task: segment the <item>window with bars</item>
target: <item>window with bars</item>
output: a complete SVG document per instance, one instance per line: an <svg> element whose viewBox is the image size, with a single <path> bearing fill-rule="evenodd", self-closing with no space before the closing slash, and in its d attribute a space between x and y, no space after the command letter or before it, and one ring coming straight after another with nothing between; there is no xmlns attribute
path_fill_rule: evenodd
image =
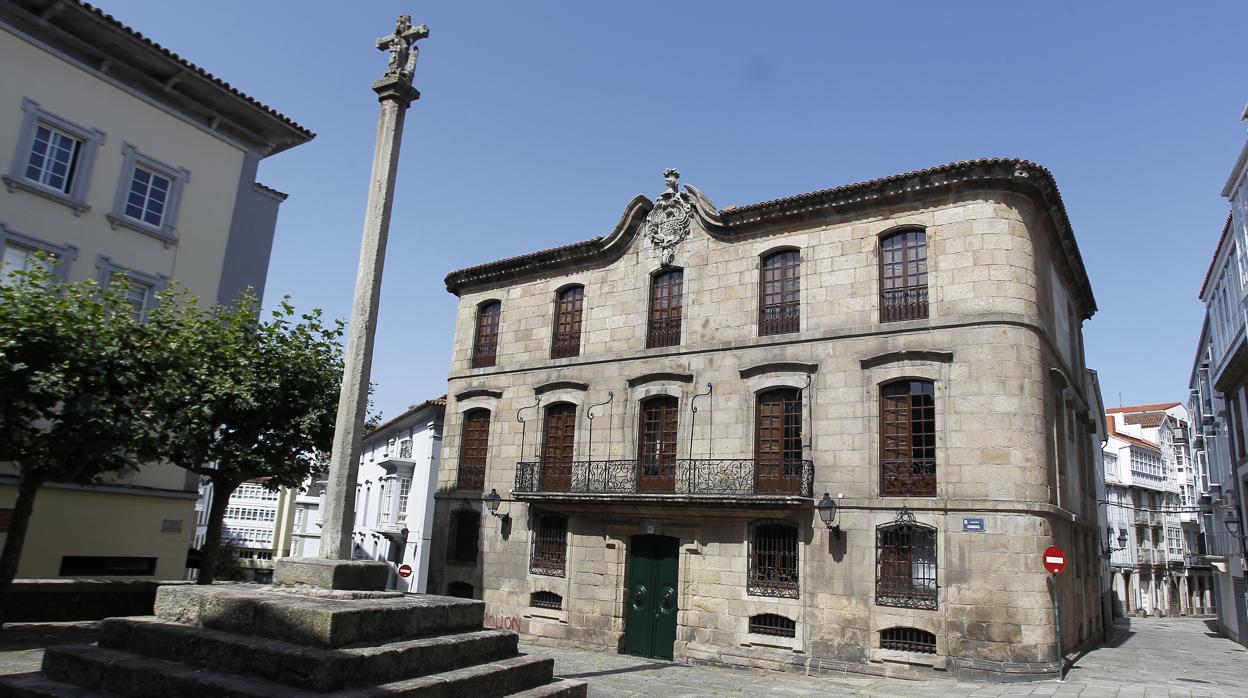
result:
<svg viewBox="0 0 1248 698"><path fill-rule="evenodd" d="M548 514L540 517L533 538L530 567L530 572L536 574L561 577L565 576L567 519L560 515Z"/></svg>
<svg viewBox="0 0 1248 698"><path fill-rule="evenodd" d="M543 591L532 592L530 599L530 606L538 608L561 610L563 603L563 599L560 595L553 592Z"/></svg>
<svg viewBox="0 0 1248 698"><path fill-rule="evenodd" d="M798 250L782 250L763 259L761 265L759 303L759 335L763 336L797 332L800 328L800 256Z"/></svg>
<svg viewBox="0 0 1248 698"><path fill-rule="evenodd" d="M927 246L925 230L904 230L883 237L880 242L880 322L887 322L928 318Z"/></svg>
<svg viewBox="0 0 1248 698"><path fill-rule="evenodd" d="M876 605L928 609L937 609L936 528L916 522L909 510L903 509L893 523L878 526L876 548L877 567L876 582Z"/></svg>
<svg viewBox="0 0 1248 698"><path fill-rule="evenodd" d="M458 490L479 491L484 490L484 479L488 453L488 442L491 413L484 409L473 409L464 414L463 433L457 477L457 486Z"/></svg>
<svg viewBox="0 0 1248 698"><path fill-rule="evenodd" d="M912 627L893 627L880 631L880 648L884 649L931 654L936 654L936 641L934 633Z"/></svg>
<svg viewBox="0 0 1248 698"><path fill-rule="evenodd" d="M749 546L747 584L747 593L751 595L794 598L799 596L798 573L798 538L796 525L786 521L764 520L753 522L749 528Z"/></svg>
<svg viewBox="0 0 1248 698"><path fill-rule="evenodd" d="M501 301L488 301L478 306L476 326L471 364L473 368L496 366L496 361L501 305Z"/></svg>
<svg viewBox="0 0 1248 698"><path fill-rule="evenodd" d="M796 633L796 621L777 614L765 613L749 617L749 629L750 633L790 638L794 638Z"/></svg>
<svg viewBox="0 0 1248 698"><path fill-rule="evenodd" d="M584 286L570 286L558 292L556 300L555 321L552 344L551 357L556 359L579 356Z"/></svg>
<svg viewBox="0 0 1248 698"><path fill-rule="evenodd" d="M936 459L934 383L922 380L901 380L881 386L880 428L881 434L880 488L882 496L936 496Z"/></svg>
<svg viewBox="0 0 1248 698"><path fill-rule="evenodd" d="M682 301L683 289L683 270L675 269L654 275L651 282L650 309L647 342L647 348L678 346L681 340Z"/></svg>
<svg viewBox="0 0 1248 698"><path fill-rule="evenodd" d="M474 509L460 509L452 512L448 536L447 561L453 563L475 565L479 550L480 522L480 514Z"/></svg>

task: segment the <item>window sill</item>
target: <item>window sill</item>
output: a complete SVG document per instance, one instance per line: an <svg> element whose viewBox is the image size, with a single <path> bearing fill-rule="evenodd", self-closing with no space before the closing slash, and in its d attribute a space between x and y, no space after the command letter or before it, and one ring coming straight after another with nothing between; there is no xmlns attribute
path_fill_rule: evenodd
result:
<svg viewBox="0 0 1248 698"><path fill-rule="evenodd" d="M124 227L160 240L164 245L167 248L178 242L177 237L172 234L172 229L167 232L162 229L157 229L124 216L119 216L113 213L108 213L106 217L112 227L115 229L119 226Z"/></svg>
<svg viewBox="0 0 1248 698"><path fill-rule="evenodd" d="M75 217L91 208L85 202L75 199L64 193L27 180L3 174L0 178L4 182L9 192L14 192L19 189L48 199L73 209Z"/></svg>

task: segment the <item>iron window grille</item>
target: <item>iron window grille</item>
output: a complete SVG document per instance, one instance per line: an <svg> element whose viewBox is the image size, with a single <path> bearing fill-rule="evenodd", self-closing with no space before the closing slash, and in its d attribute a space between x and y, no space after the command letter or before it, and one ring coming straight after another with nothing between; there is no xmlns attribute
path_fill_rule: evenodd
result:
<svg viewBox="0 0 1248 698"><path fill-rule="evenodd" d="M460 453L457 477L457 489L469 491L482 491L484 487L485 471L487 462L489 429L491 415L489 411L484 409L475 409L465 413L463 427L463 442Z"/></svg>
<svg viewBox="0 0 1248 698"><path fill-rule="evenodd" d="M915 628L905 627L894 627L880 631L880 645L881 649L895 650L931 654L936 654L936 639L934 633Z"/></svg>
<svg viewBox="0 0 1248 698"><path fill-rule="evenodd" d="M776 614L767 613L751 616L749 620L749 632L755 634L769 635L779 637L794 638L796 634L796 621Z"/></svg>
<svg viewBox="0 0 1248 698"><path fill-rule="evenodd" d="M530 599L530 606L540 608L558 610L562 610L563 598L559 595L553 592L543 591L532 592Z"/></svg>
<svg viewBox="0 0 1248 698"><path fill-rule="evenodd" d="M460 581L454 581L447 584L447 595L453 597L470 599L474 598L474 586L468 583Z"/></svg>
<svg viewBox="0 0 1248 698"><path fill-rule="evenodd" d="M476 565L479 548L480 526L480 513L473 509L460 509L452 512L448 537L447 560L450 563L469 565Z"/></svg>
<svg viewBox="0 0 1248 698"><path fill-rule="evenodd" d="M798 538L796 525L785 521L763 520L752 523L749 530L749 547L747 585L747 593L751 595L792 598L799 598L798 561Z"/></svg>
<svg viewBox="0 0 1248 698"><path fill-rule="evenodd" d="M901 380L881 386L880 427L881 439L880 484L882 496L936 496L936 455L934 383L921 380Z"/></svg>
<svg viewBox="0 0 1248 698"><path fill-rule="evenodd" d="M398 457L401 459L412 459L412 441L409 439L405 439L399 442L399 452Z"/></svg>
<svg viewBox="0 0 1248 698"><path fill-rule="evenodd" d="M796 332L800 330L800 256L797 250L784 250L773 254L763 260L760 279L759 308L759 335L763 336Z"/></svg>
<svg viewBox="0 0 1248 698"><path fill-rule="evenodd" d="M559 515L543 515L539 519L533 540L530 565L530 572L534 574L561 577L565 576L567 519Z"/></svg>
<svg viewBox="0 0 1248 698"><path fill-rule="evenodd" d="M490 301L479 306L471 363L472 368L491 367L496 365L499 323L501 314L501 301Z"/></svg>
<svg viewBox="0 0 1248 698"><path fill-rule="evenodd" d="M905 230L883 237L880 243L880 322L887 322L928 318L927 244L925 232L921 230Z"/></svg>
<svg viewBox="0 0 1248 698"><path fill-rule="evenodd" d="M551 358L565 358L579 356L584 286L573 286L559 292L556 303L556 315L551 354Z"/></svg>
<svg viewBox="0 0 1248 698"><path fill-rule="evenodd" d="M876 605L924 609L937 609L937 586L936 528L916 522L912 513L904 507L898 514L894 522L877 526Z"/></svg>
<svg viewBox="0 0 1248 698"><path fill-rule="evenodd" d="M683 270L675 269L655 275L651 283L650 312L647 339L647 348L678 346L681 340L682 301L683 289Z"/></svg>

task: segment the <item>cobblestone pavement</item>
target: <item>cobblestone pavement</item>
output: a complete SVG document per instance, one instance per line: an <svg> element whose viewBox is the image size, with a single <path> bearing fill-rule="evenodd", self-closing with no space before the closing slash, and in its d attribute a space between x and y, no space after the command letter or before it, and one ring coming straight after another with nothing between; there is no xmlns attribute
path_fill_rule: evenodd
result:
<svg viewBox="0 0 1248 698"><path fill-rule="evenodd" d="M1212 622L1193 618L1132 619L1128 625L1118 627L1112 641L1076 659L1065 682L1048 681L1019 684L958 683L950 680L909 681L850 674L827 677L805 677L797 674L714 667L697 667L599 652L522 644L524 652L555 657L557 675L589 681L591 698L753 696L892 697L897 696L994 698L1004 696L1081 696L1085 698L1142 698L1190 696L1240 697L1248 694L1248 649L1212 633ZM41 624L10 624L0 631L0 675L37 671L45 646L94 641L98 623L45 623Z"/></svg>
<svg viewBox="0 0 1248 698"><path fill-rule="evenodd" d="M851 674L819 677L745 669L691 666L605 653L524 644L523 651L555 657L557 675L589 681L589 698L614 698L640 696L682 697L743 696L951 696L983 698L1006 696L1081 696L1085 698L1134 698L1248 695L1248 649L1211 632L1211 621L1195 618L1137 618L1117 627L1112 641L1074 660L1065 682L1046 681L1017 684L960 683L950 680L910 681Z"/></svg>

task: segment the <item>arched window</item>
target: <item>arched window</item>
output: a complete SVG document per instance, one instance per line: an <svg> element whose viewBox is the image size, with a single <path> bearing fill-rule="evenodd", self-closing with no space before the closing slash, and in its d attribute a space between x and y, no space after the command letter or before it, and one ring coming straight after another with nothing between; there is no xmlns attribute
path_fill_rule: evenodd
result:
<svg viewBox="0 0 1248 698"><path fill-rule="evenodd" d="M465 413L462 432L462 441L458 469L457 488L461 490L476 491L483 491L485 471L487 463L489 428L491 415L487 409L474 409Z"/></svg>
<svg viewBox="0 0 1248 698"><path fill-rule="evenodd" d="M556 298L555 319L551 354L552 358L574 357L579 355L584 287L579 285L566 288L558 293Z"/></svg>
<svg viewBox="0 0 1248 698"><path fill-rule="evenodd" d="M540 608L562 610L563 599L560 595L553 592L543 591L532 592L530 599L530 606Z"/></svg>
<svg viewBox="0 0 1248 698"><path fill-rule="evenodd" d="M554 513L540 516L533 538L530 566L530 573L561 577L565 576L567 519L563 516Z"/></svg>
<svg viewBox="0 0 1248 698"><path fill-rule="evenodd" d="M543 441L541 471L542 492L566 492L570 489L572 464L574 458L576 406L570 403L555 403L546 408L543 429Z"/></svg>
<svg viewBox="0 0 1248 698"><path fill-rule="evenodd" d="M675 269L654 275L651 282L650 309L647 343L647 348L677 346L681 343L682 298L683 292L683 270Z"/></svg>
<svg viewBox="0 0 1248 698"><path fill-rule="evenodd" d="M749 633L794 638L796 631L796 624L794 620L777 614L765 613L751 616L749 620Z"/></svg>
<svg viewBox="0 0 1248 698"><path fill-rule="evenodd" d="M779 388L760 393L757 398L755 444L755 486L758 493L800 493L803 466L802 411L801 394L799 390L791 388Z"/></svg>
<svg viewBox="0 0 1248 698"><path fill-rule="evenodd" d="M893 627L880 631L880 648L885 649L932 654L936 652L935 637L934 633L915 628L905 627Z"/></svg>
<svg viewBox="0 0 1248 698"><path fill-rule="evenodd" d="M877 526L877 550L876 605L928 609L937 609L937 581L936 528L915 522L912 512L903 508L894 522Z"/></svg>
<svg viewBox="0 0 1248 698"><path fill-rule="evenodd" d="M800 256L797 250L782 250L768 256L762 260L760 277L759 310L759 335L763 336L796 332L800 330Z"/></svg>
<svg viewBox="0 0 1248 698"><path fill-rule="evenodd" d="M474 589L472 585L468 583L460 581L454 581L447 584L447 595L453 597L470 599L474 597Z"/></svg>
<svg viewBox="0 0 1248 698"><path fill-rule="evenodd" d="M669 396L656 396L641 402L641 421L638 442L639 474L638 489L642 492L674 492L675 488L678 411L679 399Z"/></svg>
<svg viewBox="0 0 1248 698"><path fill-rule="evenodd" d="M880 428L881 440L881 496L936 496L936 461L934 384L930 381L905 379L881 386Z"/></svg>
<svg viewBox="0 0 1248 698"><path fill-rule="evenodd" d="M471 364L473 368L482 367L490 367L496 364L499 322L501 314L501 301L489 301L478 306L476 327Z"/></svg>
<svg viewBox="0 0 1248 698"><path fill-rule="evenodd" d="M476 563L479 550L480 526L480 513L470 507L452 511L448 535L447 562L472 565Z"/></svg>
<svg viewBox="0 0 1248 698"><path fill-rule="evenodd" d="M797 598L799 593L798 580L798 535L796 525L786 521L764 520L753 522L749 527L749 545L747 585L747 593L752 595Z"/></svg>
<svg viewBox="0 0 1248 698"><path fill-rule="evenodd" d="M928 318L927 244L925 231L912 229L892 233L880 239L880 321L885 322Z"/></svg>

